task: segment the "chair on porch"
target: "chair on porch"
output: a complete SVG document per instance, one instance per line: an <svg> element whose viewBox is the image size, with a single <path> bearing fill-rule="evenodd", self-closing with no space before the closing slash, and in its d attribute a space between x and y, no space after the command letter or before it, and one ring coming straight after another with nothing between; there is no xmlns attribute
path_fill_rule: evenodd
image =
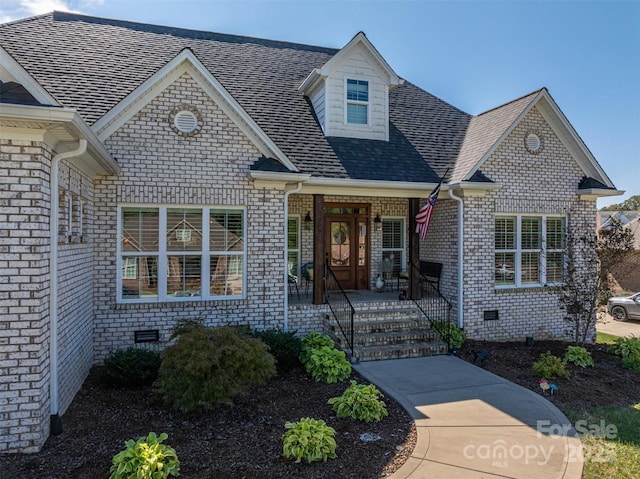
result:
<svg viewBox="0 0 640 479"><path fill-rule="evenodd" d="M305 295L308 295L309 288L309 284L313 282L314 266L313 262L306 262L301 268L301 274L305 282Z"/></svg>
<svg viewBox="0 0 640 479"><path fill-rule="evenodd" d="M288 278L289 294L293 294L292 293L294 286L299 300L301 298L300 297L298 285L298 276L294 274L293 273L294 264L290 261L288 264Z"/></svg>

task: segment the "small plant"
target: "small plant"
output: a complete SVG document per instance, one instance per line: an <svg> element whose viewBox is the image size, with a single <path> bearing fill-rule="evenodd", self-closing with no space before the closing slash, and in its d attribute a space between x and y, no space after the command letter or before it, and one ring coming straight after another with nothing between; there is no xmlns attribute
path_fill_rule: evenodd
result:
<svg viewBox="0 0 640 479"><path fill-rule="evenodd" d="M158 379L155 384L156 389L168 403L183 411L202 409L212 409L222 404L230 403L235 396L248 392L253 387L261 385L276 374L275 360L268 350L267 345L260 340L252 337L237 328L229 327L212 328L206 327L198 321L186 321L180 323L173 334L178 337L175 344L165 349Z"/></svg>
<svg viewBox="0 0 640 479"><path fill-rule="evenodd" d="M133 347L124 350L120 350L116 352L104 361L104 366L103 373L105 381L112 386L123 387L138 387L151 385L158 375L158 371L161 363L161 355L157 352Z"/></svg>
<svg viewBox="0 0 640 479"><path fill-rule="evenodd" d="M568 346L567 350L563 358L565 363L572 363L583 368L590 367L594 367L594 361L589 351L587 351L584 347L574 346Z"/></svg>
<svg viewBox="0 0 640 479"><path fill-rule="evenodd" d="M297 423L288 422L284 425L287 430L282 437L283 443L283 455L287 458L295 459L296 464L305 459L308 463L321 460L325 461L330 458L335 458L336 443L334 438L336 430L326 425L325 421L311 418L302 418Z"/></svg>
<svg viewBox="0 0 640 479"><path fill-rule="evenodd" d="M125 441L126 448L113 458L109 479L161 479L179 475L179 462L175 450L162 442L168 438L168 434L162 433L158 438L154 432L150 432L146 438L141 438L136 441L130 440Z"/></svg>
<svg viewBox="0 0 640 479"><path fill-rule="evenodd" d="M334 410L339 418L349 418L366 422L379 421L388 415L385 403L378 398L383 395L373 384L367 385L362 385L353 380L350 385L341 396L328 399L328 404L332 405Z"/></svg>
<svg viewBox="0 0 640 479"><path fill-rule="evenodd" d="M614 343L609 349L609 351L622 357L622 364L624 368L640 372L640 338L634 337L629 337L627 338L617 338Z"/></svg>
<svg viewBox="0 0 640 479"><path fill-rule="evenodd" d="M539 361L534 362L533 367L534 372L541 378L549 380L553 379L557 377L563 378L567 378L571 375L566 369L566 363L560 358L551 354L552 353L548 351L541 355Z"/></svg>
<svg viewBox="0 0 640 479"><path fill-rule="evenodd" d="M302 350L302 343L301 339L297 337L295 332L284 332L279 330L272 329L253 333L260 339L269 346L270 352L276 359L278 369L283 370L290 370L300 365L300 361L299 357Z"/></svg>
<svg viewBox="0 0 640 479"><path fill-rule="evenodd" d="M314 349L319 349L323 347L335 348L335 345L332 339L327 335L323 335L316 331L313 331L305 336L302 340L302 350L300 354L300 360L302 364L306 364L310 357L311 353Z"/></svg>
<svg viewBox="0 0 640 479"><path fill-rule="evenodd" d="M351 373L352 368L344 352L328 346L324 346L319 349L315 349L311 350L311 355L305 366L307 373L316 381L327 383L333 383L345 380Z"/></svg>
<svg viewBox="0 0 640 479"><path fill-rule="evenodd" d="M445 342L449 339L452 348L459 348L463 345L467 338L463 330L453 323L449 321L444 322L434 322L432 328L434 330L439 333L441 341Z"/></svg>

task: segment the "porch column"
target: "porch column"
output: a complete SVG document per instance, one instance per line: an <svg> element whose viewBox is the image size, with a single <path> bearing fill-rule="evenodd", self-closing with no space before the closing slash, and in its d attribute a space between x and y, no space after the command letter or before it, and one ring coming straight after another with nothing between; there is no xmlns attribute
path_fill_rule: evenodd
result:
<svg viewBox="0 0 640 479"><path fill-rule="evenodd" d="M313 194L314 220L314 236L313 241L314 261L313 304L322 304L323 300L322 287L323 289L324 266L325 259L324 242L325 235L324 228L324 195L320 194Z"/></svg>
<svg viewBox="0 0 640 479"><path fill-rule="evenodd" d="M409 297L415 299L420 299L420 285L417 273L411 264L418 266L420 259L420 251L419 236L415 233L416 225L416 221L415 219L420 209L420 198L409 198L409 235L408 248L409 274Z"/></svg>

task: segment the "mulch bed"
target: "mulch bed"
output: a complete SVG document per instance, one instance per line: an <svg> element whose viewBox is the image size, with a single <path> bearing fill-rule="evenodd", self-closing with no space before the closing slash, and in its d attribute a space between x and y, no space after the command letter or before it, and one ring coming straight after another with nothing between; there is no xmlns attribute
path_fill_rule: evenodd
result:
<svg viewBox="0 0 640 479"><path fill-rule="evenodd" d="M552 396L546 395L547 399L552 402L561 410L582 410L593 407L626 406L640 403L640 373L624 369L621 364L621 358L608 353L607 345L587 345L586 349L591 353L595 363L594 367L583 368L569 363L566 367L571 374L570 379L554 379L553 383L560 389ZM528 347L524 342L509 342L495 343L470 340L466 342L460 352L460 357L483 368L542 395L538 377L533 373L532 364L539 359L541 354L547 351L562 358L569 344L561 341L535 341L532 347ZM489 355L483 360L475 360L475 351L486 351Z"/></svg>
<svg viewBox="0 0 640 479"><path fill-rule="evenodd" d="M235 404L209 412L184 414L167 407L148 389L133 390L108 388L99 381L99 368L94 368L63 418L64 433L49 438L41 453L0 455L0 479L79 478L88 479L108 477L112 457L124 448L124 440L147 435L150 431L167 433L169 437L165 442L175 448L180 462L180 478L204 479L279 478L355 478L360 479L385 477L400 467L407 459L415 446L416 432L412 421L404 409L389 397L384 397L389 415L380 422L364 423L337 418L327 399L343 394L350 381L328 385L316 382L307 377L302 368L280 374L266 385L254 390L251 395L237 399ZM281 436L285 431L284 424L303 417L322 419L336 430L337 457L326 462L297 464L283 457ZM370 433L369 438L380 438L374 441L362 441L360 435ZM353 373L353 379L367 383Z"/></svg>

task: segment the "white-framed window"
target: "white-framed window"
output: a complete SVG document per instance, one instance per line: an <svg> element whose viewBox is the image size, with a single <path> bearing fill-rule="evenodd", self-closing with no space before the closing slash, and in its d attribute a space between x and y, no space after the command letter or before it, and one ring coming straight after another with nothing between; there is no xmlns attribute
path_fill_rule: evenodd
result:
<svg viewBox="0 0 640 479"><path fill-rule="evenodd" d="M118 301L123 302L147 302L243 298L246 290L246 222L244 209L216 207L168 206L146 206L120 206L118 214L119 240L118 245Z"/></svg>
<svg viewBox="0 0 640 479"><path fill-rule="evenodd" d="M494 259L495 271L494 275L496 287L515 287L538 286L563 283L565 273L566 217L550 215L539 215L524 214L520 215L495 215L495 255Z"/></svg>
<svg viewBox="0 0 640 479"><path fill-rule="evenodd" d="M347 78L346 81L346 121L348 124L367 125L368 121L369 93L369 83L367 80L351 79Z"/></svg>
<svg viewBox="0 0 640 479"><path fill-rule="evenodd" d="M66 192L64 197L65 203L65 220L66 218L65 236L68 238L72 236L73 214L73 198L70 193Z"/></svg>
<svg viewBox="0 0 640 479"><path fill-rule="evenodd" d="M77 235L80 237L84 236L84 229L85 201L82 197L76 197L76 212L77 218L76 222L77 226Z"/></svg>
<svg viewBox="0 0 640 479"><path fill-rule="evenodd" d="M400 218L386 217L382 219L382 257L383 271L388 270L391 266L393 272L406 271L405 224L405 218Z"/></svg>
<svg viewBox="0 0 640 479"><path fill-rule="evenodd" d="M299 282L300 274L300 215L288 215L287 232L287 254L289 279L292 280L295 278L295 282Z"/></svg>

